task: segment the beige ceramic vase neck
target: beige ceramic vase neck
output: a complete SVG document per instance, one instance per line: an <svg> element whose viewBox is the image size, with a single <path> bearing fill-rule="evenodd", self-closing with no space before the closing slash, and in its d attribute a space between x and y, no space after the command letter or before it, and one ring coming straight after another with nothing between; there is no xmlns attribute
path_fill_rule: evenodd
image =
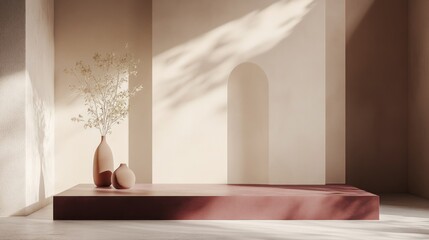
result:
<svg viewBox="0 0 429 240"><path fill-rule="evenodd" d="M114 167L113 160L113 155L111 150L106 140L106 136L101 136L101 141L95 152L94 156L93 169L93 176L94 184L98 187L109 187L111 184L111 178Z"/></svg>

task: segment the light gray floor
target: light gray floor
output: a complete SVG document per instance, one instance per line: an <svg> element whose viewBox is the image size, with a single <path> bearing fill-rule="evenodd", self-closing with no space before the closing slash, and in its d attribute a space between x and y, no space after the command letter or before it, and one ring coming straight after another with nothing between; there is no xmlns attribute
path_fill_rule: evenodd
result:
<svg viewBox="0 0 429 240"><path fill-rule="evenodd" d="M390 195L382 197L381 221L52 221L52 205L45 208L27 217L16 217L0 218L0 239L121 239L250 239L342 239L357 239L361 240L374 239L387 239L391 240L404 239L429 239L429 201L409 195Z"/></svg>

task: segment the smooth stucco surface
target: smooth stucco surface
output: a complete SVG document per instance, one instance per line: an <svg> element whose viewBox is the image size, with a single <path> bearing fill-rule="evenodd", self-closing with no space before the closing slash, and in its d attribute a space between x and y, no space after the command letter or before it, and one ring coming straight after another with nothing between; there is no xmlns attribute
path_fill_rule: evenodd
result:
<svg viewBox="0 0 429 240"><path fill-rule="evenodd" d="M374 192L407 192L407 116L408 112L407 101L407 78L408 50L407 0L347 0L346 5L346 25L347 29L346 56L346 175L347 183Z"/></svg>
<svg viewBox="0 0 429 240"><path fill-rule="evenodd" d="M408 126L409 130L408 157L408 170L409 182L408 186L411 193L429 198L429 150L428 146L429 142L429 107L428 109L429 98L429 18L427 10L429 9L429 1L423 0L412 0L408 2L409 10L409 66L409 85L408 90L409 96L408 101L409 113Z"/></svg>
<svg viewBox="0 0 429 240"><path fill-rule="evenodd" d="M26 206L32 206L22 213L25 214L47 204L50 196L54 195L54 129L55 125L54 116L54 0L26 0L26 43L25 47L26 55L26 166Z"/></svg>
<svg viewBox="0 0 429 240"><path fill-rule="evenodd" d="M345 11L345 0L327 0L326 3L326 83L326 172L326 183L333 184L345 183L346 173L346 148L345 144L346 132L346 95L346 79L345 66L346 50L345 45L346 31L345 20L346 16Z"/></svg>
<svg viewBox="0 0 429 240"><path fill-rule="evenodd" d="M0 187L1 191L0 198L0 216L11 215L25 206L25 164L26 160L25 149L25 64L25 0L5 0L0 2L0 29L2 33L0 36L0 98L1 103L0 108L1 113L0 118ZM10 34L2 34L7 31Z"/></svg>
<svg viewBox="0 0 429 240"><path fill-rule="evenodd" d="M26 215L45 205L53 192L54 161L53 156L53 116L53 56L54 49L53 38L53 0L5 0L0 2L0 103L0 134L1 138L0 149L0 216L17 215Z"/></svg>
<svg viewBox="0 0 429 240"><path fill-rule="evenodd" d="M258 64L266 74L269 82L269 183L306 184L321 184L325 183L325 20L325 0L271 1L239 0L235 1L223 0L218 1L204 0L158 0L153 2L153 179L155 183L225 183L227 179L227 84L230 73L239 64L249 61Z"/></svg>

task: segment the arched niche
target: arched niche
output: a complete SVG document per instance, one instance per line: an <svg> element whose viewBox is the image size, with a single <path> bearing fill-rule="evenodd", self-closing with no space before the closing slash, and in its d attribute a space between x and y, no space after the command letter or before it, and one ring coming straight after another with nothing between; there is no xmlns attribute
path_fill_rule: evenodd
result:
<svg viewBox="0 0 429 240"><path fill-rule="evenodd" d="M228 183L244 184L259 183L268 183L269 178L268 139L268 80L264 71L257 65L253 63L246 62L239 65L234 68L230 75L228 83L228 145Z"/></svg>

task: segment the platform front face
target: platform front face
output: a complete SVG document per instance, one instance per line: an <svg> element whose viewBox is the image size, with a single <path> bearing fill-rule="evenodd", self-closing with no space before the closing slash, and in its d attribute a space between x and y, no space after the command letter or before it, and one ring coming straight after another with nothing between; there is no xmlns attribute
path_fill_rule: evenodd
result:
<svg viewBox="0 0 429 240"><path fill-rule="evenodd" d="M359 189L344 185L302 186L260 185L220 185L194 184L190 185L140 184L129 190L118 190L111 188L96 188L92 185L78 185L64 192L54 196L54 220L60 220L375 220L379 219L379 197Z"/></svg>

